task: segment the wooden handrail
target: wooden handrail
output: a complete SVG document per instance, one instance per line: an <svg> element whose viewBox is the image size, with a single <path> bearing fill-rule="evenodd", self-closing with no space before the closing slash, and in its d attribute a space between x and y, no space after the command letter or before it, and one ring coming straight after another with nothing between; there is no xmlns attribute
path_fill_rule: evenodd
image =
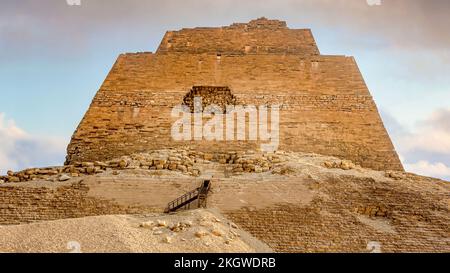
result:
<svg viewBox="0 0 450 273"><path fill-rule="evenodd" d="M194 201L197 200L201 199L201 202L199 202L198 207L202 206L206 206L206 197L209 191L211 183L210 180L205 180L200 187L197 188L187 193L186 193L172 201L168 203L168 204L165 210L166 213L172 212L177 210L188 205Z"/></svg>

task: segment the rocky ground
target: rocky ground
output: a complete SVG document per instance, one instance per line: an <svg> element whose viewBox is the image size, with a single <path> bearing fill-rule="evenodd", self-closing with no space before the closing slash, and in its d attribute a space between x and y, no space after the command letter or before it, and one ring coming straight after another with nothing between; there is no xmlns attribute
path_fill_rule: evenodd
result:
<svg viewBox="0 0 450 273"><path fill-rule="evenodd" d="M231 152L211 154L185 149L166 149L130 155L107 161L83 162L77 162L70 165L39 168L31 168L16 172L9 170L5 176L0 176L0 184L36 181L64 182L74 178L103 174L114 175L129 171L143 171L148 174L162 174L169 171L172 175L178 173L187 176L198 177L205 173L203 166L207 163L207 169L217 169L217 165L220 165L221 172L226 177L239 175L269 173L277 175L287 175L296 171L298 163L308 166L320 166L328 169L357 170L361 172L365 169L348 160L342 160L332 157L294 152L278 151L274 153L264 153L252 151L242 152ZM387 171L384 176L395 179L401 179L405 177L403 172Z"/></svg>
<svg viewBox="0 0 450 273"><path fill-rule="evenodd" d="M5 191L24 187L42 187L59 189L83 182L90 196L127 205L137 201L140 205L156 207L162 211L168 202L195 187L197 181L212 177L214 182L209 199L210 204L243 229L237 228L215 210L197 210L168 215L161 214L100 216L42 222L12 226L0 226L0 252L67 252L79 246L83 252L252 252L271 251L263 242L276 252L365 252L369 243L379 243L385 252L448 252L450 248L449 220L450 216L450 183L441 180L398 171L379 171L363 168L350 161L327 156L312 154L285 152L266 154L254 152L215 154L192 153L186 150L164 150L128 156L105 162L84 162L62 167L31 169L9 174L4 179L0 189ZM241 230L251 233L257 240ZM168 199L167 193L175 193Z"/></svg>
<svg viewBox="0 0 450 273"><path fill-rule="evenodd" d="M231 152L214 154L206 153L183 149L166 149L145 153L134 154L107 161L83 162L76 162L70 165L40 168L31 168L16 172L8 170L6 176L0 176L0 184L5 183L14 183L32 181L66 181L72 178L100 174L107 171L113 174L118 174L120 170L135 170L172 171L195 177L201 175L201 169L197 166L206 163L215 163L227 165L226 169L230 174L253 173L260 173L272 170L274 164L281 163L285 153L275 153L267 154L250 151L246 152Z"/></svg>
<svg viewBox="0 0 450 273"><path fill-rule="evenodd" d="M135 253L150 252L165 252L170 253L197 252L271 252L270 248L224 218L221 214L214 210L208 210L198 209L169 215L165 214L133 215L118 215L98 216L73 219L68 219L13 226L0 226L0 252L118 252L131 252Z"/></svg>

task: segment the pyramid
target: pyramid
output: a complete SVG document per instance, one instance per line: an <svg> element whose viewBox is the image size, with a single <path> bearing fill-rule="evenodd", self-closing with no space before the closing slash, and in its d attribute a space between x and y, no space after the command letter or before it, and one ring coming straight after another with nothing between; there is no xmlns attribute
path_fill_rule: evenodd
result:
<svg viewBox="0 0 450 273"><path fill-rule="evenodd" d="M175 119L171 114L173 108L192 96L192 92L202 92L204 98L210 96L209 101L226 103L230 101L244 105L280 105L279 150L313 153L348 159L364 167L380 170L404 170L383 124L373 99L353 57L328 55L321 55L310 29L289 29L284 21L260 18L247 23L237 23L223 27L183 29L166 33L156 53L128 53L120 55L100 88L75 132L67 149L66 163L112 159L125 155L164 148L189 147L196 150L209 152L257 150L262 141L238 141L174 140L170 132Z"/></svg>

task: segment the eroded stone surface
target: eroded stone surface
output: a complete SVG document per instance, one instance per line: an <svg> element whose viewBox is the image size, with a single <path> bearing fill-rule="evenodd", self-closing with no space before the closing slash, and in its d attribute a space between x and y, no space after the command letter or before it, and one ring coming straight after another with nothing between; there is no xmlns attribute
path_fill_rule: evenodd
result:
<svg viewBox="0 0 450 273"><path fill-rule="evenodd" d="M448 234L450 219L450 186L448 182L407 173L398 172L395 178L386 176L386 172L367 169L356 166L352 169L326 168L324 162L342 162L340 159L310 154L285 153L279 156L282 162L274 164L274 170L290 170L286 172L238 173L226 178L222 163L211 161L202 164L202 171L212 177L212 187L207 202L208 208L216 208L240 227L267 244L277 252L315 252L336 251L365 252L369 242L380 242L383 252L450 252L450 243ZM77 178L64 182L38 181L18 183L7 183L0 185L0 224L4 225L37 222L57 219L109 214L140 214L152 212L162 212L168 202L200 185L203 177L192 177L179 171L124 168L116 175L109 171ZM154 232L163 237L164 230L181 231L186 223L176 222L158 223L157 219L152 219L153 223L139 222L144 230L162 227ZM211 228L207 237L223 237L226 246L227 236L216 236ZM207 229L210 222L200 222L200 226Z"/></svg>
<svg viewBox="0 0 450 273"><path fill-rule="evenodd" d="M205 101L222 105L226 103L245 105L280 105L280 150L307 152L329 155L350 160L359 165L380 170L404 170L379 116L377 109L353 57L321 55L309 29L289 29L284 21L261 19L246 23L216 28L198 28L167 32L156 53L121 54L91 104L86 114L74 134L68 148L67 164L86 161L107 160L144 151L189 145L193 150L210 152L258 150L262 141L174 141L171 136L171 126L175 120L171 115L174 106L190 102L192 98L186 95L192 90L205 97Z"/></svg>

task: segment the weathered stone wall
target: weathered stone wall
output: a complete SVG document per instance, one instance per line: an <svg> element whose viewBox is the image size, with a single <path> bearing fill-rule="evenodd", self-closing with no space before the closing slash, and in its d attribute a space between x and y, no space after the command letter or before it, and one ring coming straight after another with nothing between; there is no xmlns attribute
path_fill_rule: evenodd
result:
<svg viewBox="0 0 450 273"><path fill-rule="evenodd" d="M401 180L388 179L376 180L370 177L347 175L331 175L317 179L306 176L265 176L259 177L236 177L228 179L224 178L214 180L208 200L208 207L219 209L239 226L266 243L276 251L283 252L368 252L367 245L371 242L379 242L383 252L450 252L450 243L448 233L450 229L449 184L442 181L415 176L406 176ZM11 224L94 215L136 213L161 212L168 202L198 186L202 180L185 177L156 177L148 176L142 177L121 176L85 178L82 184L76 183L64 184L56 183L44 185L40 182L0 186L0 224Z"/></svg>
<svg viewBox="0 0 450 273"><path fill-rule="evenodd" d="M271 207L261 208L245 208L226 212L229 218L256 237L265 242L277 252L369 252L374 250L369 247L371 242L379 245L380 249L374 251L391 252L450 252L449 232L450 228L450 208L445 191L428 190L424 195L420 190L407 187L404 183L413 183L406 181L400 182L395 186L368 178L350 177L331 178L326 181L310 183L311 188L322 188L324 194L316 197L307 205L302 205L284 202ZM429 182L416 180L414 183L424 186ZM440 188L436 183L432 182L435 189Z"/></svg>
<svg viewBox="0 0 450 273"><path fill-rule="evenodd" d="M144 207L131 205L120 205L112 200L88 196L89 187L82 183L77 183L60 186L55 186L43 185L42 181L40 184L31 183L31 185L4 185L0 186L0 225L6 225L28 223L32 222L89 216L113 214L125 214L142 213L155 211L159 211L159 208Z"/></svg>
<svg viewBox="0 0 450 273"><path fill-rule="evenodd" d="M319 51L316 45L312 34L309 29L289 29L284 21L274 20L268 20L262 18L245 23L235 24L227 27L215 28L205 28L183 29L180 31L168 31L164 37L158 50L158 54L171 54L175 53L190 54L223 54L232 55L255 54L293 54L305 56L312 55L318 55Z"/></svg>
<svg viewBox="0 0 450 273"><path fill-rule="evenodd" d="M0 185L0 224L15 224L58 219L73 218L95 215L144 213L149 212L163 212L167 203L192 190L199 186L202 182L202 178L194 178L159 175L146 173L143 177L117 175L105 176L91 176L79 178L74 182L49 182L41 181L18 183L9 183ZM310 199L310 195L299 193L306 190L305 186L297 180L288 180L282 179L271 179L265 183L247 179L239 179L239 183L231 179L215 179L213 189L208 198L208 207L218 208L222 210L235 210L250 206L261 208L274 205L279 201L278 197L273 195L274 184L280 191L285 193L284 201L298 204L306 202ZM296 194L288 194L289 190ZM238 193L240 199L235 199ZM176 175L176 171L171 174Z"/></svg>
<svg viewBox="0 0 450 273"><path fill-rule="evenodd" d="M246 24L238 24L230 27L185 29L167 33L156 54L150 53L121 54L91 104L89 109L74 134L68 149L67 163L112 159L122 155L170 147L189 146L200 151L216 151L258 149L259 141L174 141L171 137L170 130L175 119L171 117L172 107L183 103L184 96L195 86L216 86L229 88L240 104L255 105L279 104L281 108L280 119L280 150L311 152L349 159L360 165L376 169L402 170L403 168L380 118L379 113L353 57L320 55L310 31L289 29L281 21L257 20Z"/></svg>

